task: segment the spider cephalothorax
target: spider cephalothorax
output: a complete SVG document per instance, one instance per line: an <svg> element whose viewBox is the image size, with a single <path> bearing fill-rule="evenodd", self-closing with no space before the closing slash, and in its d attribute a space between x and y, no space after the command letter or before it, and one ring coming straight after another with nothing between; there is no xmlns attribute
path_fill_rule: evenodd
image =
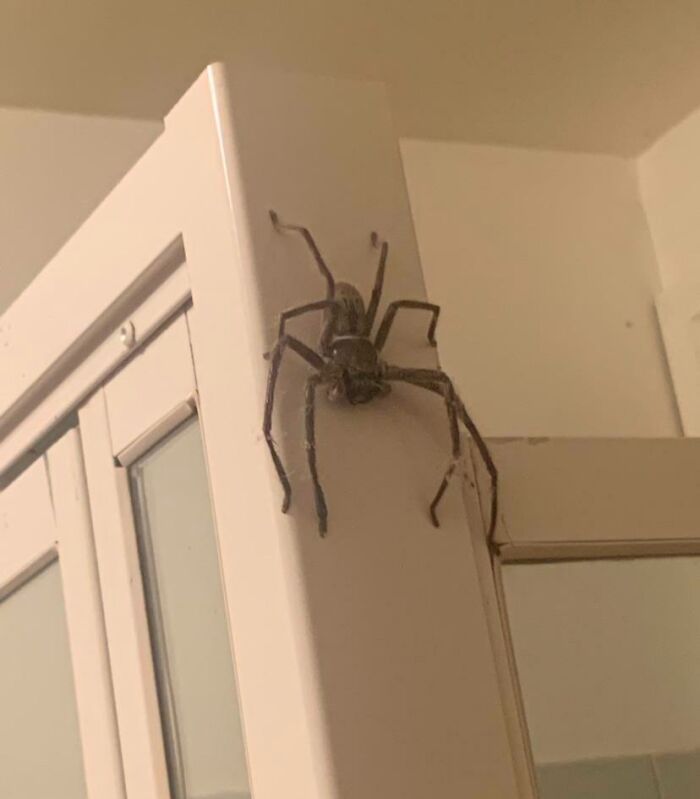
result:
<svg viewBox="0 0 700 799"><path fill-rule="evenodd" d="M374 287L367 308L358 289L349 283L336 283L309 230L302 226L282 224L274 211L269 212L276 231L295 231L305 239L327 284L326 298L284 311L280 317L277 342L269 355L271 362L268 381L263 430L273 461L284 491L283 512L288 510L291 499L291 486L271 434L275 390L283 353L288 347L317 371L307 379L305 409L307 451L321 535L326 534L328 513L317 470L315 438L315 400L317 386L323 385L331 402L365 403L390 392L390 383L398 381L411 384L442 396L446 405L452 441L452 458L430 508L430 515L435 526L439 526L436 509L461 456L461 443L458 420L462 421L474 440L484 461L492 482L491 509L488 537L492 541L497 515L497 471L487 447L457 394L449 377L439 369L404 368L387 364L380 356L398 310L402 308L426 310L432 314L427 336L429 343L435 347L435 330L440 310L439 306L418 300L400 300L390 303L374 336L372 334L382 291L389 245L372 232L371 243L380 250L379 263ZM286 320L312 311L323 311L323 324L318 352L285 332Z"/></svg>

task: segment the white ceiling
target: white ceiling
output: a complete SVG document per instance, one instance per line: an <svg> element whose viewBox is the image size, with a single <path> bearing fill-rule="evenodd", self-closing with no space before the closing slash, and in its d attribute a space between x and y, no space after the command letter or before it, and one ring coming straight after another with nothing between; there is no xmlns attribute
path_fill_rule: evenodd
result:
<svg viewBox="0 0 700 799"><path fill-rule="evenodd" d="M217 60L387 81L400 135L636 155L700 104L700 3L695 0L429 0L177 0L0 0L0 104L86 113L154 118L162 116L206 63Z"/></svg>

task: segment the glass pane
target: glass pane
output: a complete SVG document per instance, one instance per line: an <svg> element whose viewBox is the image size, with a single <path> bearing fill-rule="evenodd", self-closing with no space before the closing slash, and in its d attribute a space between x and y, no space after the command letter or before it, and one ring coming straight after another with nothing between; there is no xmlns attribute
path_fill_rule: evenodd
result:
<svg viewBox="0 0 700 799"><path fill-rule="evenodd" d="M54 562L0 602L0 796L21 799L46 799L52 797L79 799L86 796L81 747L59 565Z"/></svg>
<svg viewBox="0 0 700 799"><path fill-rule="evenodd" d="M506 565L503 570L505 593L519 678L537 771L541 799L564 799L621 797L681 799L700 795L700 560L697 556Z"/></svg>
<svg viewBox="0 0 700 799"><path fill-rule="evenodd" d="M199 426L196 420L185 425L131 468L131 477L156 668L172 793L176 799L236 799L250 796L236 687L220 576L216 537L211 513L206 471Z"/></svg>

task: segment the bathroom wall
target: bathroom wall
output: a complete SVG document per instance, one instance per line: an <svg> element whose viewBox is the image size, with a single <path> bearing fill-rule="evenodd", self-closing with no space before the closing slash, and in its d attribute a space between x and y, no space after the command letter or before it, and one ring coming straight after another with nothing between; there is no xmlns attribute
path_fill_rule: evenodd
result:
<svg viewBox="0 0 700 799"><path fill-rule="evenodd" d="M680 431L653 304L661 283L647 220L640 201L634 162L619 157L450 143L403 140L402 153L429 297L443 307L439 336L443 365L454 377L463 396L484 432L490 435L565 436L674 436Z"/></svg>

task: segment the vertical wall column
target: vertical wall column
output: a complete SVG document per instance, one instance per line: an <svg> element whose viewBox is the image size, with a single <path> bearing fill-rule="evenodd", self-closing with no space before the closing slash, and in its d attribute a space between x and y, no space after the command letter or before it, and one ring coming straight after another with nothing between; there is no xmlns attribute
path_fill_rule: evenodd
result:
<svg viewBox="0 0 700 799"><path fill-rule="evenodd" d="M448 490L440 511L441 529L433 528L427 510L452 454L443 400L418 388L397 384L389 396L355 407L331 404L319 388L317 410L317 461L329 508L328 536L320 539L304 442L304 394L311 368L290 351L281 370L273 432L293 484L290 513L281 514L282 492L261 433L268 363L262 355L274 345L279 314L288 308L324 298L327 287L305 242L297 234L275 232L268 212L273 208L284 222L308 226L337 280L352 282L368 299L379 257L369 238L373 230L390 243L382 315L389 300L426 299L398 148L382 86L322 79L241 75L227 81L215 66L166 120L167 135L185 143L199 109L205 114L204 80L216 108L208 141L193 140L182 173L184 239L193 290L192 338L203 422L255 794L256 798L423 799L427 796L512 798L518 795L497 678L459 480ZM435 366L437 353L427 342L428 313L401 311L384 351L388 362L408 366ZM289 331L316 348L321 315L313 313L290 322ZM216 177L223 164L226 182Z"/></svg>

